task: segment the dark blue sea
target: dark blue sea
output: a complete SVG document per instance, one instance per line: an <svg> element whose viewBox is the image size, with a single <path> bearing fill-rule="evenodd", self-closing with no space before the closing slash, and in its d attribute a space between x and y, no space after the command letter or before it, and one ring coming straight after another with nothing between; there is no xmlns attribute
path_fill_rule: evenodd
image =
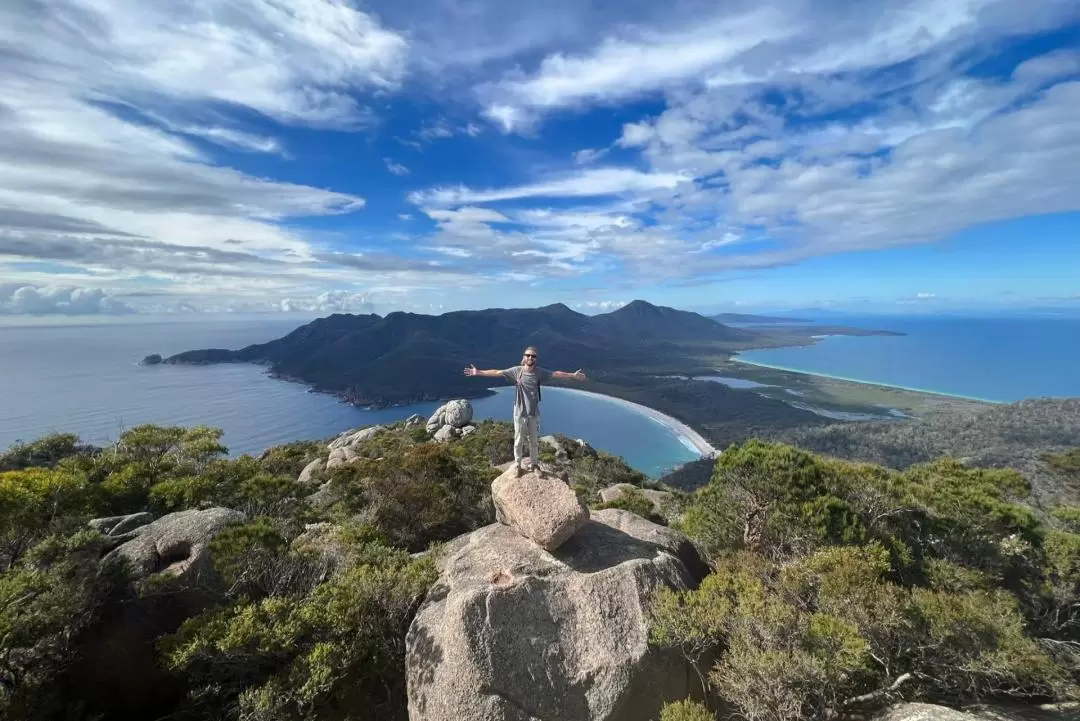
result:
<svg viewBox="0 0 1080 721"><path fill-rule="evenodd" d="M740 359L781 368L836 377L1008 403L1031 397L1080 397L1080 319L1044 317L991 319L987 318L874 316L870 317L831 317L823 323L904 332L907 336L827 337L810 346L751 351L739 355Z"/></svg>
<svg viewBox="0 0 1080 721"><path fill-rule="evenodd" d="M88 442L100 444L115 438L123 429L144 423L215 426L224 430L224 441L233 455L261 452L264 448L293 440L325 438L352 427L403 419L414 413L431 414L437 402L383 410L361 410L326 395L308 392L303 385L268 378L263 368L249 365L189 366L142 366L138 362L151 352L167 356L184 350L214 347L235 348L280 337L301 323L295 320L244 320L204 322L120 322L73 325L0 325L0 449L53 432L74 432ZM554 388L545 391L541 433L561 432L621 457L653 477L700 456L673 431L643 414L613 402ZM493 396L472 401L478 417L509 420L514 399L503 389Z"/></svg>

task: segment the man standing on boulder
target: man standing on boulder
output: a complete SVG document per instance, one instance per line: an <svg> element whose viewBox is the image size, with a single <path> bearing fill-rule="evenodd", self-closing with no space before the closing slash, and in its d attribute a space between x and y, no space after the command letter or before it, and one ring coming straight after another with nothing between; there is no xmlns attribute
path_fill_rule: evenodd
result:
<svg viewBox="0 0 1080 721"><path fill-rule="evenodd" d="M524 350L522 364L503 370L479 370L472 364L464 370L466 376L495 377L502 377L514 382L517 388L514 410L514 426L515 432L514 451L516 472L519 477L524 473L523 460L527 443L532 469L544 475L539 463L539 407L541 398L540 385L554 379L586 380L586 376L581 370L571 373L560 371L549 371L537 366L537 349L530 346Z"/></svg>

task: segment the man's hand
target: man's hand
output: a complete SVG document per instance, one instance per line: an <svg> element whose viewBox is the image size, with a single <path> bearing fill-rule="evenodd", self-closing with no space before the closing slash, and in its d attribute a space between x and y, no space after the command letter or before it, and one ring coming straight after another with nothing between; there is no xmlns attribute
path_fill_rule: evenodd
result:
<svg viewBox="0 0 1080 721"><path fill-rule="evenodd" d="M586 374L580 369L573 373L572 375L575 380L581 381L586 380Z"/></svg>
<svg viewBox="0 0 1080 721"><path fill-rule="evenodd" d="M478 375L479 373L475 365L471 365L465 368L464 373L467 376L473 377Z"/></svg>

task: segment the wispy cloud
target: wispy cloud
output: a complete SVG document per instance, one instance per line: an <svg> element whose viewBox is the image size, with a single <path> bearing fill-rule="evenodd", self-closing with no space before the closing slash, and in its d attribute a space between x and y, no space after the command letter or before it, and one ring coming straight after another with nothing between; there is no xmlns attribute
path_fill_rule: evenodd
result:
<svg viewBox="0 0 1080 721"><path fill-rule="evenodd" d="M410 172L408 168L401 164L396 162L389 158L385 158L384 161L389 172L397 176L407 176Z"/></svg>
<svg viewBox="0 0 1080 721"><path fill-rule="evenodd" d="M532 184L498 189L473 189L462 186L454 188L437 188L426 191L417 191L409 195L410 202L419 205L452 206L473 203L487 203L508 200L543 197L554 198L570 198L603 196L657 190L670 190L689 179L685 176L675 172L645 173L634 169L610 167L586 170Z"/></svg>

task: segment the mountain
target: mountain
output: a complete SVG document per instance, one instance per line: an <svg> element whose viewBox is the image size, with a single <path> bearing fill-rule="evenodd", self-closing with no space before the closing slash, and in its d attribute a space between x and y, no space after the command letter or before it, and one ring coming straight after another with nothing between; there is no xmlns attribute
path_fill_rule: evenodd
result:
<svg viewBox="0 0 1080 721"><path fill-rule="evenodd" d="M274 375L307 383L317 389L338 393L355 403L381 405L456 397L473 397L485 391L484 381L463 376L462 369L471 362L482 368L503 368L518 364L524 346L538 346L542 366L552 369L625 370L667 367L674 359L713 358L755 342L761 334L720 324L698 314L636 301L616 311L595 316L583 315L561 304L532 309L494 309L452 312L437 316L398 312L385 316L337 314L315 320L278 339L237 350L210 349L184 352L167 359L166 363L197 363L248 362L269 364Z"/></svg>

